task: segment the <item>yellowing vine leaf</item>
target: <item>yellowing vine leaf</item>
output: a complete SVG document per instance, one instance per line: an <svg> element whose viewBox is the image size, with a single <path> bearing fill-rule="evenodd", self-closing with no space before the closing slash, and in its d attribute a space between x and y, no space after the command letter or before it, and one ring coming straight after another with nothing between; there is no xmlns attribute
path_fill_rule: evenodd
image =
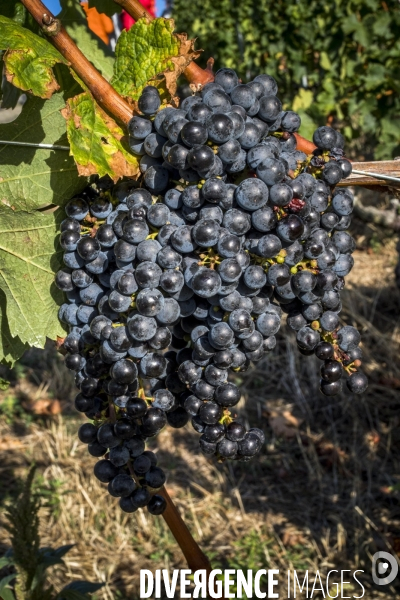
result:
<svg viewBox="0 0 400 600"><path fill-rule="evenodd" d="M174 19L157 18L151 21L146 18L141 18L128 30L124 30L118 40L116 47L116 59L114 65L114 75L111 82L116 91L133 102L138 99L142 90L148 83L153 81L155 86L161 83L156 78L161 75L161 79L171 96L175 95L179 76L192 60L199 56L199 52L194 50L194 40L188 40L186 34L174 34Z"/></svg>
<svg viewBox="0 0 400 600"><path fill-rule="evenodd" d="M58 90L59 86L54 76L52 68L56 63L68 64L61 54L46 40L38 36L29 30L21 26L12 20L0 15L0 50L5 51L3 58L5 69L5 74L8 81L18 88L32 93L42 98L50 98L54 92Z"/></svg>
<svg viewBox="0 0 400 600"><path fill-rule="evenodd" d="M129 151L124 138L124 132L95 102L90 94L86 92L68 100L62 114L67 122L67 134L70 145L71 152L76 162L79 174L86 176L97 174L101 176L108 175L115 181L124 176L133 177L139 174L139 167L138 160Z"/></svg>
<svg viewBox="0 0 400 600"><path fill-rule="evenodd" d="M4 337L19 338L18 343L26 343L32 346L43 347L47 336L52 339L64 335L63 329L58 319L58 307L63 301L63 295L54 285L54 274L62 265L62 251L56 242L57 228L56 214L45 214L38 212L15 211L3 206L0 211L0 283L1 295L5 295L5 305L10 337L3 328L4 318L2 324L2 345L5 346ZM13 340L3 353L6 357L18 352L18 345L15 350Z"/></svg>

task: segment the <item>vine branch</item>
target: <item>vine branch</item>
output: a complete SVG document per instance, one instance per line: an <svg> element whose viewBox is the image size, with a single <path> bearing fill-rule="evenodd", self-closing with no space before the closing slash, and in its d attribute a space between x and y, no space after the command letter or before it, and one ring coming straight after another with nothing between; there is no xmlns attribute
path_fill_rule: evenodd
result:
<svg viewBox="0 0 400 600"><path fill-rule="evenodd" d="M384 176L393 176L396 178L400 178L400 161L394 161L364 162L357 162L351 161L354 170L359 171L359 173L353 173L347 178L341 181L337 186L342 187L356 186L359 187L380 186L389 188L392 187L396 188L399 185L394 182L391 186ZM312 153L317 147L310 141L301 136L297 133L295 133L297 144L297 149L308 155ZM382 174L382 179L370 176L367 171L372 171L378 174ZM361 175L361 171L366 172L366 175Z"/></svg>
<svg viewBox="0 0 400 600"><path fill-rule="evenodd" d="M154 18L144 7L141 3L135 0L114 0L115 3L119 5L133 18L137 21L141 18L145 17L150 21L154 19Z"/></svg>
<svg viewBox="0 0 400 600"><path fill-rule="evenodd" d="M167 508L162 515L175 538L183 553L190 569L193 571L201 569L205 569L209 575L211 569L211 565L209 559L201 550L197 543L194 539L170 497L165 487L157 492L163 496L167 503Z"/></svg>
<svg viewBox="0 0 400 600"><path fill-rule="evenodd" d="M165 487L157 492L163 496L167 503L167 507L162 516L166 522L170 530L174 536L184 555L188 565L192 571L201 570L206 570L207 574L207 581L212 569L211 564L207 556L201 550L199 546L192 536L190 532L169 495ZM219 600L225 600L224 593Z"/></svg>
<svg viewBox="0 0 400 600"><path fill-rule="evenodd" d="M50 41L70 64L70 66L87 87L92 94L98 104L105 110L112 115L121 123L126 125L132 116L132 109L129 105L115 90L90 62L79 49L75 43L63 27L60 21L56 19L40 0L21 0L22 3L45 33Z"/></svg>
<svg viewBox="0 0 400 600"><path fill-rule="evenodd" d="M310 141L306 139L297 133L293 133L296 138L297 142L297 148L298 150L303 152L308 155L312 153L316 148L316 146Z"/></svg>

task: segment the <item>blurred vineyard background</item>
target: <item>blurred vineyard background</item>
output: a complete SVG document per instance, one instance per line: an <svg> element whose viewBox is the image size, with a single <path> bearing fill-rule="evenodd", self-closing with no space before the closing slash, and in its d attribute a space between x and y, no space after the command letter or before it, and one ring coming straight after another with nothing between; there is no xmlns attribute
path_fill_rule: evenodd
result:
<svg viewBox="0 0 400 600"><path fill-rule="evenodd" d="M263 427L268 438L260 459L242 466L210 463L197 449L197 435L189 425L182 430L167 429L150 442L168 476L167 486L195 537L217 568L252 569L275 568L326 573L331 569L363 569L367 600L398 598L400 586L395 582L385 589L371 587L371 557L378 549L400 554L400 296L395 277L399 221L397 191L373 192L358 192L358 209L350 231L356 240L355 266L345 285L342 321L358 327L363 336L364 365L371 384L365 396L322 397L318 390L318 360L298 354L293 333L283 325L275 351L234 382L240 384L243 396L238 410L250 425ZM271 2L265 0L175 1L173 5L157 5L157 10L174 16L178 29L198 38L198 46L205 49L201 62L213 55L217 66L234 66L244 79L266 71L276 76L285 105L299 111L303 119L302 134L308 137L315 126L327 123L342 129L348 141L349 154L358 160L392 158L400 154L400 3L374 0ZM75 436L82 419L73 409L74 382L51 342L44 351L32 349L11 370L0 366L0 377L11 382L9 388L0 392L0 554L5 554L11 543L5 525L4 506L14 502L32 462L37 463L36 491L42 498L40 529L42 545L76 544L65 559L66 567L53 567L50 578L57 590L69 580L83 579L104 582L104 587L92 597L101 600L138 600L139 569L185 568L182 555L161 517L151 517L141 509L133 515L123 514L92 473L94 460ZM360 595L360 589L348 585L342 596ZM323 598L322 591L312 597Z"/></svg>

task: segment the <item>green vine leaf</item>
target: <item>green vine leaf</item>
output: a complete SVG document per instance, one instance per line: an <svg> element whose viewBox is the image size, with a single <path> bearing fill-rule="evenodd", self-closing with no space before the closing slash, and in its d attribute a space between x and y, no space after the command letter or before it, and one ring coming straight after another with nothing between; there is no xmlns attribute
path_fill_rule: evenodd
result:
<svg viewBox="0 0 400 600"><path fill-rule="evenodd" d="M21 348L18 343L43 348L47 337L53 339L64 336L64 331L58 319L58 307L63 301L63 294L54 285L54 274L62 265L62 250L55 241L58 227L56 214L31 213L23 211L16 212L4 206L0 211L0 288L5 296L6 304L6 313L10 336L19 338L16 343L7 336L8 346L3 352L4 358L14 357L20 353ZM1 333L3 348L6 329L3 313Z"/></svg>
<svg viewBox="0 0 400 600"><path fill-rule="evenodd" d="M114 65L114 75L111 82L116 91L133 102L138 99L143 88L157 76L162 75L168 92L173 96L176 94L177 80L179 76L191 61L199 56L199 52L194 51L194 40L187 40L186 34L174 34L174 21L170 19L157 18L151 21L145 18L141 18L128 30L122 31L116 46L116 59ZM155 86L159 82L154 81Z"/></svg>
<svg viewBox="0 0 400 600"><path fill-rule="evenodd" d="M65 108L62 113L67 122L67 133L71 151L76 161L79 174L87 176L97 173L101 176L108 175L115 181L124 176L135 177L139 174L139 162L128 150L123 130L97 105L90 94L86 92L68 100Z"/></svg>
<svg viewBox="0 0 400 600"><path fill-rule="evenodd" d="M87 180L79 175L73 159L67 151L40 149L20 146L0 145L0 204L28 211L52 204L61 205L86 186ZM45 101L35 97L28 98L19 117L13 122L6 124L0 124L0 139L23 142L54 144L68 146L64 120L60 113L65 104L63 94L57 93L49 100Z"/></svg>
<svg viewBox="0 0 400 600"><path fill-rule="evenodd" d="M6 51L3 57L5 68L5 73L7 80L17 87L42 98L50 98L54 92L58 90L59 86L54 76L52 68L57 63L69 64L61 54L47 41L21 26L13 20L0 15L0 50Z"/></svg>

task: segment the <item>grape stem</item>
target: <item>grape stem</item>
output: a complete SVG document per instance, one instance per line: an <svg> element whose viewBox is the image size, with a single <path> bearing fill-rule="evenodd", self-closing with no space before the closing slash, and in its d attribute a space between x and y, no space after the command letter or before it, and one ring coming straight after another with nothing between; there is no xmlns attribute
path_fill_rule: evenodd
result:
<svg viewBox="0 0 400 600"><path fill-rule="evenodd" d="M109 396L108 400L109 404L109 415L111 423L115 424L117 419L116 418L115 406L114 405L112 401L112 398Z"/></svg>
<svg viewBox="0 0 400 600"><path fill-rule="evenodd" d="M207 68L203 69L194 62L192 61L184 71L184 75L188 82L198 87L200 87L214 80L212 68L214 62L211 58L207 64ZM141 4L138 0L114 0L114 2L122 7L130 16L136 20L145 17L149 20L153 20L154 18Z"/></svg>
<svg viewBox="0 0 400 600"><path fill-rule="evenodd" d="M78 76L87 87L92 94L98 104L118 121L126 126L132 116L132 109L129 105L102 76L80 50L72 39L63 27L60 21L56 19L40 0L20 0L42 29L47 35L49 40L69 63L71 67Z"/></svg>

